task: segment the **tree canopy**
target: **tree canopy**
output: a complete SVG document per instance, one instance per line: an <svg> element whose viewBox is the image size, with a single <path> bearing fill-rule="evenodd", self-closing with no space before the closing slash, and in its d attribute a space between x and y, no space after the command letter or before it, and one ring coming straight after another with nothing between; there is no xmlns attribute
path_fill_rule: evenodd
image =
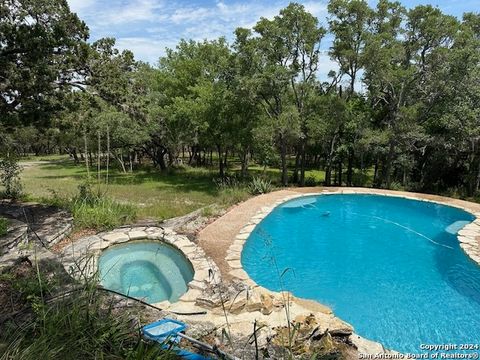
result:
<svg viewBox="0 0 480 360"><path fill-rule="evenodd" d="M216 166L221 177L227 176L230 162L238 160L241 176L247 177L250 163L280 168L279 184L313 184L305 175L306 168L325 171L324 185L372 186L438 192L458 192L465 196L478 195L480 184L480 14L467 12L461 19L442 13L439 8L424 4L407 10L398 2L382 0L373 8L364 0L331 0L328 5L328 19L323 24L300 4L292 3L271 19L261 18L251 29L237 28L232 45L224 38L207 41L182 40L154 65L137 62L130 51L118 52L113 38L88 43L88 27L69 9L65 0L6 0L0 4L0 101L1 121L18 153L67 151L76 159L92 151L114 158L125 171L144 158L162 171L186 161L191 166ZM319 78L323 39L328 33L333 39L327 55L339 66L326 78ZM99 138L103 144L93 149Z"/></svg>

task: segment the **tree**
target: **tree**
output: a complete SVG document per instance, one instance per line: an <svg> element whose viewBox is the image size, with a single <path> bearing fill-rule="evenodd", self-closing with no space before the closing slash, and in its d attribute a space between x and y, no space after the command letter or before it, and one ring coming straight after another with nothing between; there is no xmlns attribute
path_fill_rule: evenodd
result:
<svg viewBox="0 0 480 360"><path fill-rule="evenodd" d="M314 90L313 85L318 64L320 41L326 31L318 25L318 20L304 9L300 4L292 3L271 20L262 18L253 29L260 36L256 37L248 37L243 30L243 39L237 39L245 43L250 42L257 52L257 66L259 70L255 78L258 93L263 107L267 115L275 124L275 133L274 140L279 150L282 167L282 183L285 187L288 182L287 159L288 147L295 143L299 150L300 172L300 184L304 185L305 161L305 148L308 136L304 110L305 100L309 92Z"/></svg>
<svg viewBox="0 0 480 360"><path fill-rule="evenodd" d="M352 1L344 0L331 0L328 5L328 11L331 16L329 22L330 31L334 36L334 40L330 51L330 55L339 65L341 74L345 74L350 78L349 85L350 94L353 94L355 90L355 85L359 71L363 68L366 60L364 52L366 42L368 38L369 28L372 18L373 13L365 0L356 0Z"/></svg>
<svg viewBox="0 0 480 360"><path fill-rule="evenodd" d="M81 87L77 79L85 70L85 62L89 52L86 41L88 37L88 28L75 14L71 13L66 0L4 0L0 4L0 121L10 127L20 124L27 125L46 125L51 118L50 114L62 108L65 97L74 87Z"/></svg>
<svg viewBox="0 0 480 360"><path fill-rule="evenodd" d="M391 3L387 1L380 1L378 5L376 15L373 23L374 29L367 43L366 50L369 60L366 66L365 79L371 99L379 117L378 123L388 135L389 140L387 153L384 163L382 181L388 189L391 185L392 174L395 158L399 151L411 150L418 142L414 139L421 139L423 130L418 121L422 111L426 110L429 106L423 107L422 101L429 102L436 101L438 93L434 92L424 92L428 89L433 90L429 85L433 81L436 67L440 64L444 53L448 50L457 28L457 22L453 17L442 14L439 9L428 6L418 6L408 12L397 3ZM405 29L401 26L405 23Z"/></svg>

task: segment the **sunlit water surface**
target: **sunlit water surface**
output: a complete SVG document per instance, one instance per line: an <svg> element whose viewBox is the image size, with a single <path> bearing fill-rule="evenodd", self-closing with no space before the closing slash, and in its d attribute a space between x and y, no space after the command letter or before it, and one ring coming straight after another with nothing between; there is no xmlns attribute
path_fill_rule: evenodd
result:
<svg viewBox="0 0 480 360"><path fill-rule="evenodd" d="M468 258L459 246L455 232L474 219L472 215L459 209L427 202L384 196L356 195L323 195L291 200L275 208L256 228L247 241L242 253L242 265L252 279L261 285L273 290L289 289L297 296L316 300L331 307L336 315L353 325L358 334L380 342L389 348L404 352L420 353L420 344L480 343L480 267Z"/></svg>
<svg viewBox="0 0 480 360"><path fill-rule="evenodd" d="M105 287L136 298L142 299L150 303L160 302L164 300L175 301L187 291L187 285L193 278L193 270L190 264L183 254L171 246L157 241L134 241L112 247L104 251L99 258L99 274L101 284Z"/></svg>

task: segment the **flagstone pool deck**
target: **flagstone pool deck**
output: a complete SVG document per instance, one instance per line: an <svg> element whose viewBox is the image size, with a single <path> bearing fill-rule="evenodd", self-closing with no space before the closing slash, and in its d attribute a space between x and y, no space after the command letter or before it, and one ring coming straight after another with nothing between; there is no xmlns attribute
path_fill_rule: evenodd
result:
<svg viewBox="0 0 480 360"><path fill-rule="evenodd" d="M235 206L224 215L213 222L200 231L197 238L199 244L204 250L207 255L213 259L219 268L223 278L227 279L238 278L245 281L243 270L239 264L239 259L232 258L230 250L234 249L240 255L243 246L240 240L238 248L234 243L238 239L237 235L242 234L241 238L245 241L258 222L264 217L278 204L291 198L308 194L348 193L371 194L394 196L420 200L430 201L461 208L473 214L477 218L458 232L458 237L461 247L473 261L480 265L480 204L441 196L427 194L367 188L343 187L306 187L302 188L288 188L257 196Z"/></svg>

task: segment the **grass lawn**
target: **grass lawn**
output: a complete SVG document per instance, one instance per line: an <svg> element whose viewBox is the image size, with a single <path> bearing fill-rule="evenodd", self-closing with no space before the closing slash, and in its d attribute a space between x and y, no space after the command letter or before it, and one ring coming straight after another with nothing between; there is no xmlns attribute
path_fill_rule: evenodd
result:
<svg viewBox="0 0 480 360"><path fill-rule="evenodd" d="M218 189L212 180L216 177L216 170L212 169L192 168L181 169L163 173L156 170L147 168L125 174L115 169L111 169L109 175L109 186L102 184L100 188L101 192L121 202L126 202L137 206L139 218L150 218L163 219L183 215L200 208L215 204L224 207L249 198L248 190L242 188L234 189ZM86 167L82 165L76 165L66 157L60 159L56 158L44 163L25 161L21 162L26 165L22 174L22 182L26 193L35 200L39 200L50 197L55 193L61 196L73 196L77 191L77 187L87 179ZM97 173L92 171L91 176L96 180ZM101 174L103 181L105 177L104 170ZM43 160L48 160L44 156ZM97 185L92 188L97 189Z"/></svg>
<svg viewBox="0 0 480 360"><path fill-rule="evenodd" d="M146 167L126 174L114 168L110 169L108 186L103 184L92 187L121 202L135 205L138 209L138 218L148 218L163 219L183 215L198 209L213 205L223 208L244 200L250 196L246 186L218 189L213 180L217 177L217 168L184 168L162 173L156 169ZM25 166L21 176L25 192L34 200L40 200L51 197L55 193L61 196L73 196L77 191L78 185L82 184L87 178L87 173L84 164L76 165L66 156L53 155L36 158L32 157L20 162ZM256 176L261 175L269 177L273 183L279 182L280 170L273 168L265 168L253 164L249 169L250 175ZM320 170L307 170L306 178L314 181L318 184L324 180L325 172ZM230 172L240 172L239 164L232 161L230 165ZM91 169L91 177L95 180L97 176L95 169ZM103 183L106 175L104 170L101 173Z"/></svg>

